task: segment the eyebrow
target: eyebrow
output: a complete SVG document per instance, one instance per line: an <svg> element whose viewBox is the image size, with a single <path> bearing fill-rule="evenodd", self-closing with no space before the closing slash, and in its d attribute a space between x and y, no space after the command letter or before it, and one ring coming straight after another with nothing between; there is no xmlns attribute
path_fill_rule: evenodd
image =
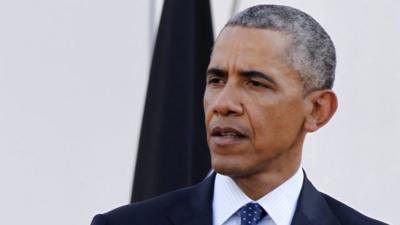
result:
<svg viewBox="0 0 400 225"><path fill-rule="evenodd" d="M239 75L244 77L251 78L258 78L263 79L273 84L276 84L275 80L270 76L260 71L256 70L240 70L239 73ZM212 76L224 77L228 75L228 73L226 70L214 67L207 69L207 76L214 75Z"/></svg>
<svg viewBox="0 0 400 225"><path fill-rule="evenodd" d="M228 72L225 70L213 67L208 69L207 70L207 76L212 76L210 75L221 77L223 77L228 75Z"/></svg>
<svg viewBox="0 0 400 225"><path fill-rule="evenodd" d="M268 81L274 84L276 84L275 80L270 76L260 71L254 70L242 70L238 73L242 76L250 78L260 78Z"/></svg>

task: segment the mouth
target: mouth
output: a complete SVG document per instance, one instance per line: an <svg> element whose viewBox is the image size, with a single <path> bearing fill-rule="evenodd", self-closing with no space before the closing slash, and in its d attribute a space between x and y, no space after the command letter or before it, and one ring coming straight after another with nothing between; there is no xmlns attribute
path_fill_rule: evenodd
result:
<svg viewBox="0 0 400 225"><path fill-rule="evenodd" d="M227 127L223 127L215 126L211 131L211 140L216 144L222 146L237 144L241 142L249 136L244 132L240 131L240 130L233 127L225 126Z"/></svg>

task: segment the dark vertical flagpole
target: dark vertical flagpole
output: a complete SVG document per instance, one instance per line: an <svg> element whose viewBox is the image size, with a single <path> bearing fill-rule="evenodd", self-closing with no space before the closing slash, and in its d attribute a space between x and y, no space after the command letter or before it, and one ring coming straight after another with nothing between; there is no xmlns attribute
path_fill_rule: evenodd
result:
<svg viewBox="0 0 400 225"><path fill-rule="evenodd" d="M210 161L204 126L204 117L202 101L205 84L205 76L213 41L213 35L209 0L165 0L154 50L143 118L131 201L140 201L175 189L193 184L202 180L210 169Z"/></svg>

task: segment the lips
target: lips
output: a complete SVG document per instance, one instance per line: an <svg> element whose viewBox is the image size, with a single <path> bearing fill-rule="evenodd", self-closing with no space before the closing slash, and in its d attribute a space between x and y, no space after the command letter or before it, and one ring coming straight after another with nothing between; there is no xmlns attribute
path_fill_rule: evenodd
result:
<svg viewBox="0 0 400 225"><path fill-rule="evenodd" d="M211 141L220 146L224 146L238 144L245 140L248 137L247 132L242 129L231 126L216 126L211 129Z"/></svg>
<svg viewBox="0 0 400 225"><path fill-rule="evenodd" d="M215 137L219 137L236 138L242 138L247 136L238 130L232 127L216 127L212 129L211 136Z"/></svg>

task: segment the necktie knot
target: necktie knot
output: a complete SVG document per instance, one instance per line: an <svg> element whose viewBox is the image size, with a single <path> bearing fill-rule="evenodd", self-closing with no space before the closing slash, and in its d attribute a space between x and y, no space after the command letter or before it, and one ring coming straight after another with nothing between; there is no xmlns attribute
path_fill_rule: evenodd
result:
<svg viewBox="0 0 400 225"><path fill-rule="evenodd" d="M251 203L248 203L241 208L240 207L239 213L241 217L241 225L256 225L266 214L265 210L257 203L249 202Z"/></svg>

